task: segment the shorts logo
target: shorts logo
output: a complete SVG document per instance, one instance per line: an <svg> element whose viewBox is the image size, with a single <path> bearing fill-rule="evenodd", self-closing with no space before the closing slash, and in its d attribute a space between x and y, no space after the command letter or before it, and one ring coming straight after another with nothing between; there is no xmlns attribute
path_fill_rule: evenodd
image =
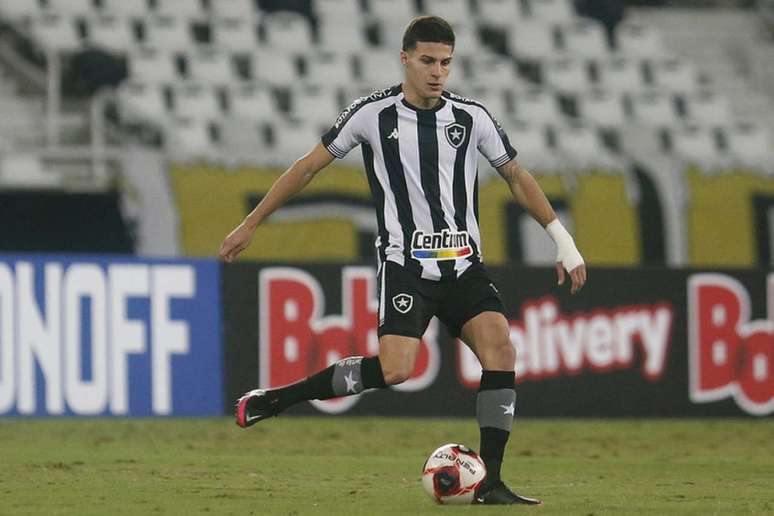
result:
<svg viewBox="0 0 774 516"><path fill-rule="evenodd" d="M395 309L400 313L405 314L410 311L413 306L413 296L403 293L397 295L392 298L392 302Z"/></svg>
<svg viewBox="0 0 774 516"><path fill-rule="evenodd" d="M466 127L458 123L453 123L445 126L445 132L447 140L451 146L455 148L459 148L465 140L466 134Z"/></svg>
<svg viewBox="0 0 774 516"><path fill-rule="evenodd" d="M423 259L432 260L451 260L460 258L464 258L472 254L472 249L469 236L466 231L454 232L445 229L440 232L432 233L426 233L418 229L413 233L411 254L413 258L421 260Z"/></svg>

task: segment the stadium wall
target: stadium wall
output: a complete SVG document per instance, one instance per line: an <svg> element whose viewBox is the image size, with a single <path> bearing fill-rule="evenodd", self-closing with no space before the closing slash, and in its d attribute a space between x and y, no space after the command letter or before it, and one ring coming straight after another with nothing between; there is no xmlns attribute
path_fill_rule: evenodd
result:
<svg viewBox="0 0 774 516"><path fill-rule="evenodd" d="M261 263L222 264L213 260L144 260L120 256L0 255L0 416L180 416L229 414L236 396L257 386L274 387L298 380L346 355L376 353L377 292L374 267L364 265ZM548 268L493 266L490 270L509 314L512 341L517 348L518 410L523 416L772 416L774 412L774 272L748 270L699 271L695 270L592 268L588 284L578 297L555 285L554 271ZM423 337L418 363L410 380L387 391L297 406L290 413L317 414L468 416L473 413L480 370L475 357L434 322Z"/></svg>

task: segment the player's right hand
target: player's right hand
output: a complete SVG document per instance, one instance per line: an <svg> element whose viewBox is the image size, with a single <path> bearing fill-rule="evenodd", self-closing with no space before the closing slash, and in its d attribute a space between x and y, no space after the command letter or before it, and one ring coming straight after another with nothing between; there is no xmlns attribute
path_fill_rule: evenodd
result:
<svg viewBox="0 0 774 516"><path fill-rule="evenodd" d="M238 254L249 246L251 242L253 234L253 229L243 223L238 226L225 238L220 247L219 252L219 256L228 263L230 263L235 259Z"/></svg>

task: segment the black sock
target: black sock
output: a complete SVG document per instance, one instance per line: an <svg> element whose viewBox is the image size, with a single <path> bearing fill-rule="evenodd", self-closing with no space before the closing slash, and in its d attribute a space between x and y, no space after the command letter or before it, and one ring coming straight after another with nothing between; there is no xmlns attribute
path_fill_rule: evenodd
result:
<svg viewBox="0 0 774 516"><path fill-rule="evenodd" d="M268 395L274 399L278 413L301 401L316 399L322 400L360 393L365 389L386 387L378 355L371 357L348 357L299 382L283 387L270 390Z"/></svg>
<svg viewBox="0 0 774 516"><path fill-rule="evenodd" d="M480 428L480 444L479 453L487 468L486 486L490 486L500 481L500 472L505 449L511 430L515 409L515 374L511 371L485 371L482 374L477 400L477 417Z"/></svg>

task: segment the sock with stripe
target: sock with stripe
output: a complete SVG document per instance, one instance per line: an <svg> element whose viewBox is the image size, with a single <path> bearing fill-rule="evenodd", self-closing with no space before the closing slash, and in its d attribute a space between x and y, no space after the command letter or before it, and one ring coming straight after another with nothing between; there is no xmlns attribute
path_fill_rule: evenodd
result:
<svg viewBox="0 0 774 516"><path fill-rule="evenodd" d="M367 357L353 356L343 359L302 381L283 387L270 390L267 394L279 412L301 401L316 399L321 400L356 394L371 388L385 388L386 385L378 356Z"/></svg>
<svg viewBox="0 0 774 516"><path fill-rule="evenodd" d="M500 481L500 472L505 449L511 430L515 413L515 375L513 371L491 371L483 370L477 398L477 418L480 429L480 441L479 454L487 467L487 477L484 489Z"/></svg>

